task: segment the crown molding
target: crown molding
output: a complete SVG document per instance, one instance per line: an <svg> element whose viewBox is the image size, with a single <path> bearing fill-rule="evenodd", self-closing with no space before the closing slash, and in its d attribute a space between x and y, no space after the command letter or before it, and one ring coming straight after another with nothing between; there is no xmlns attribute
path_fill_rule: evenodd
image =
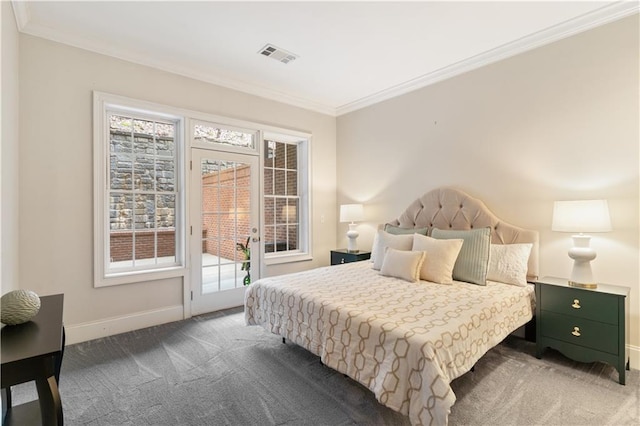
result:
<svg viewBox="0 0 640 426"><path fill-rule="evenodd" d="M588 30L623 18L638 13L640 4L636 1L622 1L611 4L506 44L460 61L432 72L349 103L336 107L336 115L339 116L419 89L481 67L554 42Z"/></svg>
<svg viewBox="0 0 640 426"><path fill-rule="evenodd" d="M40 25L30 21L27 2L19 1L13 1L17 24L20 32L30 35L50 40L82 49L179 75L259 97L335 117L336 113L336 108L311 100L276 90L257 84L197 71L193 68L162 59L155 59L140 52L113 48L109 43L93 39L81 38L66 32Z"/></svg>
<svg viewBox="0 0 640 426"><path fill-rule="evenodd" d="M36 24L31 21L28 2L11 0L17 25L20 32L54 41L131 62L238 91L335 117L390 99L484 66L568 37L637 13L640 9L638 1L619 1L511 42L410 80L340 106L332 106L276 90L254 83L214 75L168 61L155 59L138 52L117 49L105 42L78 37L65 32Z"/></svg>
<svg viewBox="0 0 640 426"><path fill-rule="evenodd" d="M28 4L28 2L24 1L20 1L12 0L11 2L15 18L18 31L22 32L30 20L30 14Z"/></svg>

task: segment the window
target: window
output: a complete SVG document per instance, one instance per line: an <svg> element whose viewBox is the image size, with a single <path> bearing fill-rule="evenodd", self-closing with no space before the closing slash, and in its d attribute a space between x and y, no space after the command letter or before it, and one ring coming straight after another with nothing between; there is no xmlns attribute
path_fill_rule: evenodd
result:
<svg viewBox="0 0 640 426"><path fill-rule="evenodd" d="M263 243L265 265L310 259L311 246L309 175L309 134L175 108L103 93L94 92L94 283L97 287L160 279L185 275L188 254L186 216L187 189L185 175L190 166L186 160L189 148L250 155L260 159L262 183L260 196L262 200L259 224Z"/></svg>
<svg viewBox="0 0 640 426"><path fill-rule="evenodd" d="M98 106L101 111L99 122L100 134L95 141L96 213L96 286L115 284L172 276L172 271L183 267L183 233L179 225L182 218L182 180L180 163L182 145L182 118L161 112L102 101ZM142 273L161 273L155 277L138 277Z"/></svg>
<svg viewBox="0 0 640 426"><path fill-rule="evenodd" d="M310 241L309 220L309 198L308 193L307 150L308 139L293 136L265 133L264 144L263 165L264 187L264 246L266 259L303 254L309 254Z"/></svg>

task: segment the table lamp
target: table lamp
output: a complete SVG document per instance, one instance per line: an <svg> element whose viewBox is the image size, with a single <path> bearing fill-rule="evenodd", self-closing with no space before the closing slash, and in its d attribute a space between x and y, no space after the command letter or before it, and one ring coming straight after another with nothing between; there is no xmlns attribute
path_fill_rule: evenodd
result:
<svg viewBox="0 0 640 426"><path fill-rule="evenodd" d="M356 225L354 222L363 220L363 204L346 204L340 206L340 222L349 222L349 229L346 234L348 238L348 252L358 252L356 240L359 235L358 231L355 229Z"/></svg>
<svg viewBox="0 0 640 426"><path fill-rule="evenodd" d="M574 246L568 252L569 256L574 262L569 285L584 288L597 288L597 284L594 282L590 261L596 258L596 251L590 247L590 236L583 233L588 232L607 232L612 230L607 200L581 200L577 201L558 201L554 202L552 225L552 231L565 232L575 232L579 233L572 236Z"/></svg>

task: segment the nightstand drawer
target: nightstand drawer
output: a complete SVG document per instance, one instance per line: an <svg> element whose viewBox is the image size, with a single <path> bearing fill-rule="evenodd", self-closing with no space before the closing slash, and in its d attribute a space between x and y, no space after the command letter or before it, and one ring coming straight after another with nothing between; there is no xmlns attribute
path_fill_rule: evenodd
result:
<svg viewBox="0 0 640 426"><path fill-rule="evenodd" d="M619 316L618 309L618 297L611 295L575 289L552 286L545 286L541 294L541 298L540 302L542 310L564 314L617 325Z"/></svg>
<svg viewBox="0 0 640 426"><path fill-rule="evenodd" d="M541 328L540 332L544 336L581 346L617 355L618 353L618 326L612 325L581 318L544 311L540 323Z"/></svg>
<svg viewBox="0 0 640 426"><path fill-rule="evenodd" d="M363 251L355 252L349 252L345 250L331 250L331 265L337 265L341 264L361 261L370 259L371 253Z"/></svg>

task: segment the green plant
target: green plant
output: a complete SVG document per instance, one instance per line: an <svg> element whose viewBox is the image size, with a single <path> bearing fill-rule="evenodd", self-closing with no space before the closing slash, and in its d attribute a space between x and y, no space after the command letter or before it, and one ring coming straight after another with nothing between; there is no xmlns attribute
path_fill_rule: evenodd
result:
<svg viewBox="0 0 640 426"><path fill-rule="evenodd" d="M246 275L243 280L243 284L246 286L251 283L250 270L250 260L251 256L250 247L249 242L250 244L250 237L247 237L246 244L240 243L236 243L236 249L244 254L245 258L245 261L243 261L241 268L242 271L246 271Z"/></svg>

